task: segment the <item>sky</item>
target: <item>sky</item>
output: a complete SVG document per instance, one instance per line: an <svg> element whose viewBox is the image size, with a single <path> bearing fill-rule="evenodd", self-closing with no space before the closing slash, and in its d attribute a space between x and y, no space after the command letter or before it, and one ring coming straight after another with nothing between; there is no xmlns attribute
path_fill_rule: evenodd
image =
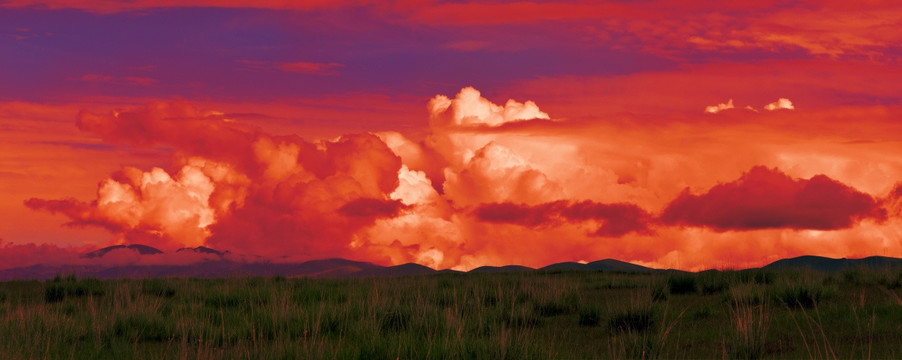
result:
<svg viewBox="0 0 902 360"><path fill-rule="evenodd" d="M515 264L537 267L557 262L612 258L653 267L692 270L753 267L793 256L864 257L874 255L902 257L902 44L902 6L893 1L741 1L712 5L707 1L392 1L108 0L0 0L0 261L0 268L83 261L77 255L108 245L140 243L166 250L204 246L273 261L298 261L338 257L389 265L413 262L439 269Z"/></svg>

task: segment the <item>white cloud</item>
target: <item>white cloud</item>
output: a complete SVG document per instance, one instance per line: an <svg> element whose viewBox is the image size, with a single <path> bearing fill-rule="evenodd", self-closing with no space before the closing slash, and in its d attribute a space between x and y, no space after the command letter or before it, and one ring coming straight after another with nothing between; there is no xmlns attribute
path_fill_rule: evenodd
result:
<svg viewBox="0 0 902 360"><path fill-rule="evenodd" d="M780 98L775 102L771 103L764 106L764 110L772 111L781 109L794 110L794 106L790 100L786 98Z"/></svg>
<svg viewBox="0 0 902 360"><path fill-rule="evenodd" d="M728 109L732 109L734 108L733 101L731 98L727 103L722 103L717 105L707 106L705 109L705 113L707 113L714 114L722 111Z"/></svg>

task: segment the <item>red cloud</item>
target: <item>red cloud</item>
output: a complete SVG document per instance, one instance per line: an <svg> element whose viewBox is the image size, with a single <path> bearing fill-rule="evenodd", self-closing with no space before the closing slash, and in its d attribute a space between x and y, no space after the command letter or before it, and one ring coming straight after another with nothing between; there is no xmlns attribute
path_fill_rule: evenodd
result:
<svg viewBox="0 0 902 360"><path fill-rule="evenodd" d="M603 222L592 235L610 237L618 237L633 232L643 233L648 231L648 225L652 217L645 211L633 204L605 204L588 201L572 203L565 201L557 201L532 206L510 203L496 203L484 204L475 210L476 218L486 222L515 224L534 228L539 227L559 225L565 222L580 222L592 220Z"/></svg>
<svg viewBox="0 0 902 360"><path fill-rule="evenodd" d="M142 146L163 146L176 148L179 155L175 172L157 168L147 171L128 167L99 184L96 201L30 199L26 203L30 208L62 213L71 219L70 224L101 226L117 235L120 242L142 242L167 249L208 244L213 247L269 256L283 256L287 246L309 258L347 256L353 234L379 217L392 216L400 211L401 203L385 200L397 186L401 160L378 137L368 134L343 136L337 140L312 143L295 136L272 136L257 129L228 120L220 113L202 111L184 103L154 103L143 108L120 110L104 116L81 112L78 121L79 128L98 134L107 141Z"/></svg>
<svg viewBox="0 0 902 360"><path fill-rule="evenodd" d="M647 226L651 221L651 217L647 212L635 205L626 203L604 204L587 201L582 201L563 209L562 214L566 219L577 220L603 219L604 223L595 233L595 235L612 237L621 236L631 232L647 232Z"/></svg>
<svg viewBox="0 0 902 360"><path fill-rule="evenodd" d="M341 0L293 1L267 0L263 1L257 0L194 0L188 1L166 0L147 0L127 1L95 0L81 1L59 0L12 0L0 3L0 7L17 8L77 9L100 13L112 13L147 9L181 7L211 7L234 8L254 8L309 11L310 10L336 8L355 4L356 2Z"/></svg>
<svg viewBox="0 0 902 360"><path fill-rule="evenodd" d="M708 227L718 231L780 228L830 230L849 228L862 219L886 220L887 213L874 198L823 175L817 175L809 179L794 179L778 170L756 165L736 181L715 186L704 194L694 195L686 191L670 203L661 214L660 219L667 224Z"/></svg>
<svg viewBox="0 0 902 360"><path fill-rule="evenodd" d="M72 248L63 248L50 244L21 244L3 243L0 238L0 269L12 268L33 265L41 263L46 264L53 264L70 263L75 261L80 253L94 249L90 247Z"/></svg>
<svg viewBox="0 0 902 360"><path fill-rule="evenodd" d="M282 63L276 64L276 68L283 71L306 74L321 75L336 75L339 73L336 69L344 66L343 64L331 62L329 63L324 63L308 62L298 61L300 62Z"/></svg>
<svg viewBox="0 0 902 360"><path fill-rule="evenodd" d="M396 217L405 206L400 201L394 200L388 200L368 198L360 198L351 201L339 208L338 212L345 216L354 217Z"/></svg>
<svg viewBox="0 0 902 360"><path fill-rule="evenodd" d="M566 205L563 201L557 201L533 206L511 203L494 203L484 204L475 210L476 218L487 222L515 224L530 227L537 227L547 225L555 220L559 213L561 208Z"/></svg>
<svg viewBox="0 0 902 360"><path fill-rule="evenodd" d="M108 83L122 85L131 85L150 86L157 82L157 80L152 78L140 77L135 76L115 77L107 75L95 74L86 74L79 78L80 81L87 82L95 82Z"/></svg>

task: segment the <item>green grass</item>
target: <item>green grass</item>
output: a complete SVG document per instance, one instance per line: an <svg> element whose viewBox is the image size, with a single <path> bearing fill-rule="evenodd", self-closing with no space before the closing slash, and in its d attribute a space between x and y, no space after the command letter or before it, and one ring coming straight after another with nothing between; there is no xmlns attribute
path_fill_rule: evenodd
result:
<svg viewBox="0 0 902 360"><path fill-rule="evenodd" d="M902 358L902 274L897 270L852 269L833 274L798 271L712 271L695 274L630 274L611 272L577 272L482 274L441 274L414 277L351 279L295 279L278 276L269 278L101 280L68 276L45 281L13 281L0 283L0 359L61 359L84 358L109 359L508 359L627 358Z"/></svg>

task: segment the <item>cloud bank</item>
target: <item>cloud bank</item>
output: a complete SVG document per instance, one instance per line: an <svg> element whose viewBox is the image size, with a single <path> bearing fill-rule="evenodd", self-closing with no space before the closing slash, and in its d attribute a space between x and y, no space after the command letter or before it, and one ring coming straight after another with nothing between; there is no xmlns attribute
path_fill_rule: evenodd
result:
<svg viewBox="0 0 902 360"><path fill-rule="evenodd" d="M75 125L110 144L169 151L173 159L170 167L125 167L99 182L94 200L30 198L24 202L29 208L64 215L72 227L101 227L113 234L110 243L142 243L166 250L203 245L222 250L284 261L342 257L384 264L415 262L436 268L470 269L477 266L517 263L539 267L553 262L613 257L651 265L692 267L710 265L711 257L728 258L740 264L761 262L762 251L794 254L799 248L778 242L744 253L710 239L728 232L741 241L760 233L805 239L809 231L867 231L884 234L896 220L897 196L875 197L823 174L797 178L773 166L751 166L737 179L700 187L694 193L680 183L699 184L686 169L697 166L680 157L617 159L614 140L630 134L605 133L584 124L555 121L532 101L507 100L504 105L496 104L469 86L452 98L438 94L426 104L429 132L417 140L397 132L350 134L331 139L310 141L298 135L277 135L184 102L156 103L99 114L82 110ZM68 250L38 246L28 251L62 257ZM791 108L791 102L779 100L776 108Z"/></svg>

